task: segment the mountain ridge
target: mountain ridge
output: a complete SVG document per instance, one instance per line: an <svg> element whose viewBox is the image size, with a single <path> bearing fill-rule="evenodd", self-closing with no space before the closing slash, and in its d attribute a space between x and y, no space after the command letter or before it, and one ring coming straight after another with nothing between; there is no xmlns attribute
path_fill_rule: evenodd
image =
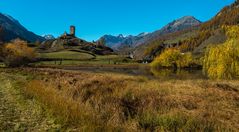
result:
<svg viewBox="0 0 239 132"><path fill-rule="evenodd" d="M46 40L43 37L39 36L32 32L28 30L22 25L21 25L19 21L15 19L11 16L6 14L0 13L0 27L1 35L0 37L1 41L5 41L3 42L9 41L13 39L19 38L30 42L41 41Z"/></svg>
<svg viewBox="0 0 239 132"><path fill-rule="evenodd" d="M153 39L161 35L184 30L195 26L199 26L202 22L194 17L192 16L185 16L181 18L180 18L169 23L160 29L150 33L143 32L138 35L135 36L131 35L125 37L109 35L105 35L100 38L104 38L106 42L106 45L116 50L123 46L134 47L136 47L145 43L148 41Z"/></svg>

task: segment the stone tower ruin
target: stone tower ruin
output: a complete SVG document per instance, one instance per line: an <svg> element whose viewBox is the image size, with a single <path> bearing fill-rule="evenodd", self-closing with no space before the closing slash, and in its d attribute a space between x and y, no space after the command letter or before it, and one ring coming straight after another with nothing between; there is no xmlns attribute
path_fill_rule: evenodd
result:
<svg viewBox="0 0 239 132"><path fill-rule="evenodd" d="M75 26L70 26L70 35L75 36L75 28L76 30Z"/></svg>

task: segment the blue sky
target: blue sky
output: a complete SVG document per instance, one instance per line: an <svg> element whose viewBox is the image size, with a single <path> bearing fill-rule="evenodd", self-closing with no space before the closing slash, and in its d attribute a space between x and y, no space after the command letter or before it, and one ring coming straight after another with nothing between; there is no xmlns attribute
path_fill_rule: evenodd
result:
<svg viewBox="0 0 239 132"><path fill-rule="evenodd" d="M221 8L234 2L236 0L1 0L0 5L0 12L10 15L20 21L21 24L25 26L28 30L32 31L39 35L48 34L52 34L55 36L61 35L64 31L68 31L69 25L75 25L77 28L77 36L90 41L95 40L105 34L109 34L116 35L121 34L128 35L130 34L135 35L144 32L151 32L161 28L163 26L175 19L188 15L194 16L201 21L207 21L217 13Z"/></svg>

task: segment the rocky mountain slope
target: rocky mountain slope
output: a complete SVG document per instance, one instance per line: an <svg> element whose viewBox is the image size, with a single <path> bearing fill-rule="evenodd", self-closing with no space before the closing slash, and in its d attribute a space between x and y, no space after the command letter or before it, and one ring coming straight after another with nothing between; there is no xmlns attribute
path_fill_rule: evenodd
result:
<svg viewBox="0 0 239 132"><path fill-rule="evenodd" d="M201 23L202 22L198 20L192 16L186 16L179 19L173 21L168 24L161 29L151 33L142 33L136 36L132 36L132 35L124 37L123 35L116 36L108 35L103 36L106 42L106 45L116 50L124 46L132 47L136 47L146 43L151 40L155 39L160 36L162 35L171 33L188 29L189 28L195 27L200 25Z"/></svg>
<svg viewBox="0 0 239 132"><path fill-rule="evenodd" d="M184 17L183 17L168 24L160 30L155 32L154 34L159 34L157 35L168 33L172 33L177 31L181 31L186 29L189 28L200 25L202 22L195 18L196 17L190 16L186 16Z"/></svg>
<svg viewBox="0 0 239 132"><path fill-rule="evenodd" d="M37 35L32 32L29 31L24 27L16 20L12 17L11 16L0 13L0 37L1 41L6 42L4 41L9 41L16 38L20 38L27 41L32 42L38 41L42 41L45 39L42 37Z"/></svg>

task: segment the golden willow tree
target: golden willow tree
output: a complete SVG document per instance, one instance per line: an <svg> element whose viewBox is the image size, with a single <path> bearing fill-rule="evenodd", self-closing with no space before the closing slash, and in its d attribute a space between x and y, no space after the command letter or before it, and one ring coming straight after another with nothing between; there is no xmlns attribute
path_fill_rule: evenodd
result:
<svg viewBox="0 0 239 132"><path fill-rule="evenodd" d="M166 49L164 52L154 59L155 60L151 63L151 67L155 68L166 67L170 67L179 69L181 68L190 67L190 66L193 62L193 58L191 53L181 53L180 50L173 48L169 48L171 49Z"/></svg>
<svg viewBox="0 0 239 132"><path fill-rule="evenodd" d="M203 67L204 73L206 73L210 78L221 79L229 79L238 78L239 76L239 26L226 26L222 28L224 28L226 32L226 34L228 38L226 42L220 45L214 46L209 46L206 51L204 58Z"/></svg>

